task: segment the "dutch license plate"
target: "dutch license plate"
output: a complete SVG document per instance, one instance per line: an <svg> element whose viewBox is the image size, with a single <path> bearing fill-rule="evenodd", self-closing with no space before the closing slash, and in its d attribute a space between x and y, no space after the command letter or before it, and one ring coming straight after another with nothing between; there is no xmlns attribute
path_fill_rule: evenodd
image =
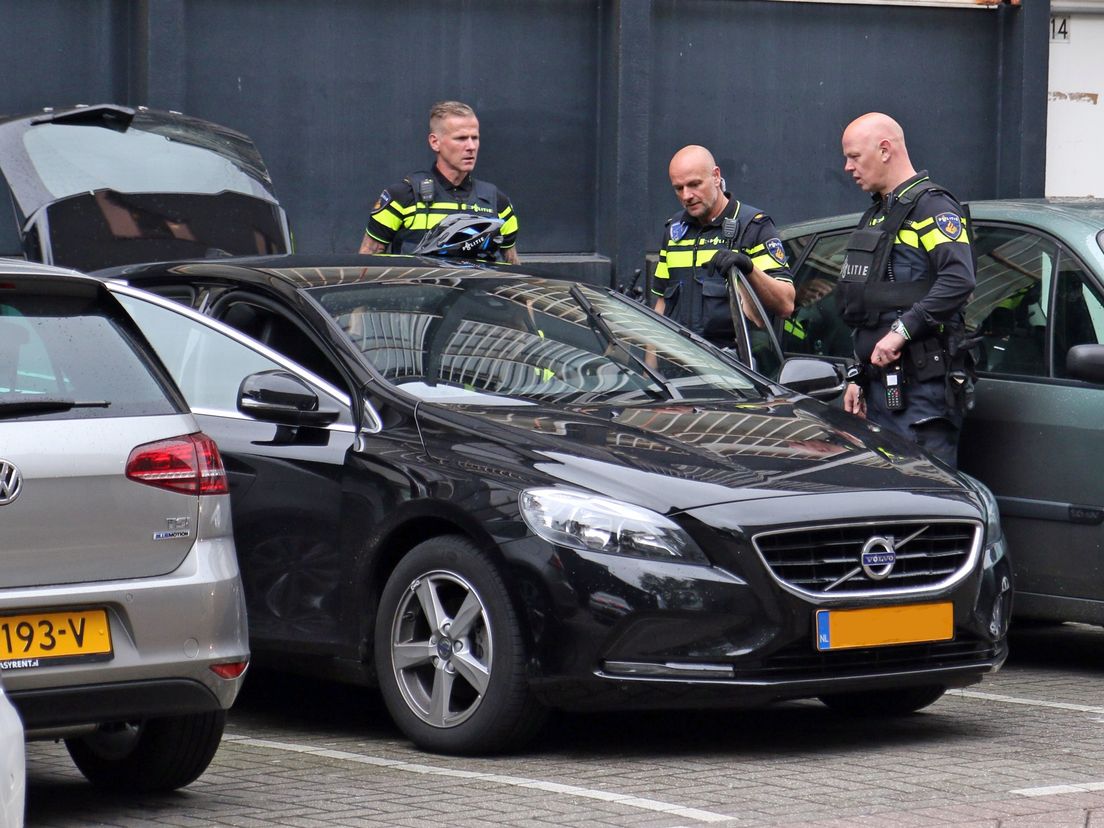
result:
<svg viewBox="0 0 1104 828"><path fill-rule="evenodd" d="M39 666L39 662L46 660L95 660L109 658L112 652L112 643L106 609L94 609L0 616L0 664L9 669Z"/></svg>
<svg viewBox="0 0 1104 828"><path fill-rule="evenodd" d="M949 640L953 639L953 605L949 602L940 603L843 610L816 610L816 646L820 651Z"/></svg>

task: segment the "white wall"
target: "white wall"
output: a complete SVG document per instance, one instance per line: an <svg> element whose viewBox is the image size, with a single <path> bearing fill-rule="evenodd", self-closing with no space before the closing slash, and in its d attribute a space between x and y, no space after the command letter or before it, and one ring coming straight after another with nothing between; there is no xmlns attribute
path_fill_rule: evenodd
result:
<svg viewBox="0 0 1104 828"><path fill-rule="evenodd" d="M1092 196L1104 198L1104 0L1093 2L1060 3L1053 2L1049 69L1048 102L1046 196ZM1064 20L1066 32L1058 31Z"/></svg>

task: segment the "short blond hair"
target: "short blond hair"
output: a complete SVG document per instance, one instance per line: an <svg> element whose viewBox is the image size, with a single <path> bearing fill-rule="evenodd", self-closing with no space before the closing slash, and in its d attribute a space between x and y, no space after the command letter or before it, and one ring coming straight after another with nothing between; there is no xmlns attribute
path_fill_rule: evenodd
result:
<svg viewBox="0 0 1104 828"><path fill-rule="evenodd" d="M458 101L440 101L433 105L429 114L429 127L431 132L436 132L441 122L448 117L476 117L475 113L471 106Z"/></svg>

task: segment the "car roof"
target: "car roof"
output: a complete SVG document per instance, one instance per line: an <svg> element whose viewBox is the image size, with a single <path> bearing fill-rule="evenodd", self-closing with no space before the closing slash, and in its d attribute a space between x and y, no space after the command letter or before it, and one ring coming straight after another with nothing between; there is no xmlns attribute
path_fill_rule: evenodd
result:
<svg viewBox="0 0 1104 828"><path fill-rule="evenodd" d="M1057 230L1064 226L1068 228L1076 225L1094 231L1104 228L1104 199L1084 198L1040 198L1036 199L1002 199L971 201L967 204L974 219L1015 221L1027 223L1051 230ZM855 226L862 214L856 212L814 219L783 226L780 235L784 238L793 238Z"/></svg>
<svg viewBox="0 0 1104 828"><path fill-rule="evenodd" d="M335 285L468 278L521 278L544 277L539 272L491 262L471 262L454 259L436 259L418 256L378 254L374 255L348 254L289 254L272 256L244 257L151 263L114 268L95 272L96 277L119 279L138 286L157 283L181 283L194 279L274 285L276 281L285 288L300 290Z"/></svg>
<svg viewBox="0 0 1104 828"><path fill-rule="evenodd" d="M970 202L971 215L975 218L1025 221L1046 228L1056 227L1062 224L1082 224L1098 230L1104 227L1104 199L1084 198L1040 198L1036 199L1013 199L989 200Z"/></svg>
<svg viewBox="0 0 1104 828"><path fill-rule="evenodd" d="M34 275L74 277L82 279L91 278L74 270L30 261L23 259L7 257L0 257L0 274L15 275Z"/></svg>

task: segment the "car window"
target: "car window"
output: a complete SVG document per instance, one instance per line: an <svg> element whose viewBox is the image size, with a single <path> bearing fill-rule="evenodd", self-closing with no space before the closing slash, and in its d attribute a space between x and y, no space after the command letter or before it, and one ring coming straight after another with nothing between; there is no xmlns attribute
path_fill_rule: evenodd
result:
<svg viewBox="0 0 1104 828"><path fill-rule="evenodd" d="M193 410L203 413L236 413L238 392L241 381L252 373L287 368L283 365L225 334L178 312L129 295L117 295L121 302L143 331L173 376ZM335 402L345 410L348 404L334 397Z"/></svg>
<svg viewBox="0 0 1104 828"><path fill-rule="evenodd" d="M850 328L843 322L836 304L835 290L846 251L850 231L818 237L795 275L795 314L783 323L781 343L784 352L789 355L814 355L832 357L849 357L854 353Z"/></svg>
<svg viewBox="0 0 1104 828"><path fill-rule="evenodd" d="M974 244L977 257L977 285L966 311L966 327L981 336L978 370L995 374L1030 376L1046 376L1048 372L1045 358L1046 328L1050 288L1058 254L1058 245L1052 240L1018 227L977 224L975 228Z"/></svg>
<svg viewBox="0 0 1104 828"><path fill-rule="evenodd" d="M330 358L310 338L307 333L286 315L263 302L249 297L228 297L219 301L212 311L217 319L286 356L336 386L344 387L345 380Z"/></svg>
<svg viewBox="0 0 1104 828"><path fill-rule="evenodd" d="M1055 376L1066 377L1066 354L1072 346L1084 344L1104 344L1104 303L1098 290L1079 263L1070 255L1062 255L1059 263L1053 312L1053 337Z"/></svg>
<svg viewBox="0 0 1104 828"><path fill-rule="evenodd" d="M108 313L84 297L33 295L9 295L0 300L0 410L17 405L29 415L46 419L80 419L171 414L178 413L142 350Z"/></svg>
<svg viewBox="0 0 1104 828"><path fill-rule="evenodd" d="M814 237L814 233L802 236L796 236L792 238L784 240L783 243L788 261L792 263L798 261L805 250Z"/></svg>
<svg viewBox="0 0 1104 828"><path fill-rule="evenodd" d="M702 347L631 300L622 300L582 284L573 289L562 283L504 278L397 284L350 284L313 288L309 294L326 310L375 369L408 392L427 398L447 396L450 402L465 402L463 391L471 395L469 402L486 403L486 395L497 395L513 405L516 400L618 402L676 397L699 399L761 394L755 383L715 352Z"/></svg>

